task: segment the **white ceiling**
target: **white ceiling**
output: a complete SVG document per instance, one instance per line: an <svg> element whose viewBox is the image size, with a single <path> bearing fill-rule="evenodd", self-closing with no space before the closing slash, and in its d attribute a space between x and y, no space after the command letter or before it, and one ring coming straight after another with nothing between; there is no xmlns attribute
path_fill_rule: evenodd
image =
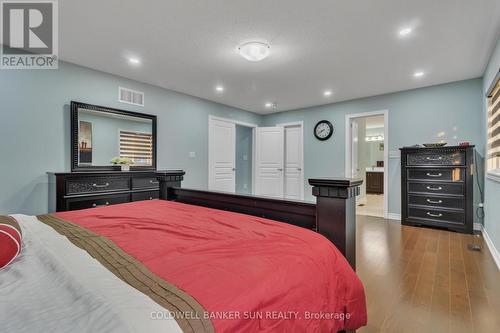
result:
<svg viewBox="0 0 500 333"><path fill-rule="evenodd" d="M59 0L60 56L63 60L251 111L265 113L295 109L482 76L489 56L497 40L500 27L500 0L379 0L375 1L317 0L180 0L174 1L132 0ZM239 44L256 40L271 44L271 55L264 60L256 63L248 62L235 52ZM397 31L405 27L413 27L413 33L401 39ZM126 59L132 56L141 59L142 65L132 67ZM264 108L265 102L277 102L278 110ZM417 79L412 76L416 70L424 70L425 76ZM225 87L224 93L217 93L214 87L219 84ZM322 95L327 88L334 92L329 98Z"/></svg>

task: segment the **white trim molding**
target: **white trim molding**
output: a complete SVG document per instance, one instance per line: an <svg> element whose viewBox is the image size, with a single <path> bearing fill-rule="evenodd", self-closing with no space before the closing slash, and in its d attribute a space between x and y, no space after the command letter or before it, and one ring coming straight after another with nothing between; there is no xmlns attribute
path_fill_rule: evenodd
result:
<svg viewBox="0 0 500 333"><path fill-rule="evenodd" d="M226 122L233 123L240 126L254 128L258 127L258 125L257 124L249 123L233 119L229 118L225 118L217 116L211 115L209 115L209 122L211 118L212 119Z"/></svg>
<svg viewBox="0 0 500 333"><path fill-rule="evenodd" d="M481 225L480 224L482 234L486 244L496 264L498 269L500 270L500 253L496 247L494 245L485 228Z"/></svg>
<svg viewBox="0 0 500 333"><path fill-rule="evenodd" d="M392 220L396 220L401 221L401 214L397 213L387 213L387 217L385 218Z"/></svg>

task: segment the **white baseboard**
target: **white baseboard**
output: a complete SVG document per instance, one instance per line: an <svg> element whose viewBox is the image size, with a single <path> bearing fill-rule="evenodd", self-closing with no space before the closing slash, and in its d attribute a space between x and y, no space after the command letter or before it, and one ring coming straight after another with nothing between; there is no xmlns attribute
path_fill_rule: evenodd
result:
<svg viewBox="0 0 500 333"><path fill-rule="evenodd" d="M401 214L395 213L388 213L387 215L387 219L396 220L401 221Z"/></svg>
<svg viewBox="0 0 500 333"><path fill-rule="evenodd" d="M478 231L482 231L483 229L482 224L478 223L474 223L473 226L473 230Z"/></svg>
<svg viewBox="0 0 500 333"><path fill-rule="evenodd" d="M494 260L496 264L498 269L500 270L500 253L496 248L493 243L486 230L482 225L481 226L480 224L483 237Z"/></svg>

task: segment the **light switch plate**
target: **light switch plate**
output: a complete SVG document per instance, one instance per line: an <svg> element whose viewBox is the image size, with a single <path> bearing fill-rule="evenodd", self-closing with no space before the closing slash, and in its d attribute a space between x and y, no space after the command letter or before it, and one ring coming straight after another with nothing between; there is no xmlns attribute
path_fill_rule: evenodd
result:
<svg viewBox="0 0 500 333"><path fill-rule="evenodd" d="M196 153L194 152L189 152L189 157L191 158L195 158L196 157Z"/></svg>

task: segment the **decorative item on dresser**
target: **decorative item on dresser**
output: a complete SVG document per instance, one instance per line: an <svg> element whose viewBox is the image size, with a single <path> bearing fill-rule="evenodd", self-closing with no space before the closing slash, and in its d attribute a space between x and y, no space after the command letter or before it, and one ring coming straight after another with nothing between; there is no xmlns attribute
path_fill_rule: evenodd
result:
<svg viewBox="0 0 500 333"><path fill-rule="evenodd" d="M112 171L79 172L63 173L49 173L51 197L55 199L55 206L53 203L50 211L66 211L90 208L128 202L146 200L150 200L159 198L159 182L156 175L162 171L132 171L128 172Z"/></svg>
<svg viewBox="0 0 500 333"><path fill-rule="evenodd" d="M402 210L402 224L416 226L422 225L446 228L450 230L465 233L473 233L473 178L474 146L452 146L448 147L426 148L409 147L401 148Z"/></svg>

